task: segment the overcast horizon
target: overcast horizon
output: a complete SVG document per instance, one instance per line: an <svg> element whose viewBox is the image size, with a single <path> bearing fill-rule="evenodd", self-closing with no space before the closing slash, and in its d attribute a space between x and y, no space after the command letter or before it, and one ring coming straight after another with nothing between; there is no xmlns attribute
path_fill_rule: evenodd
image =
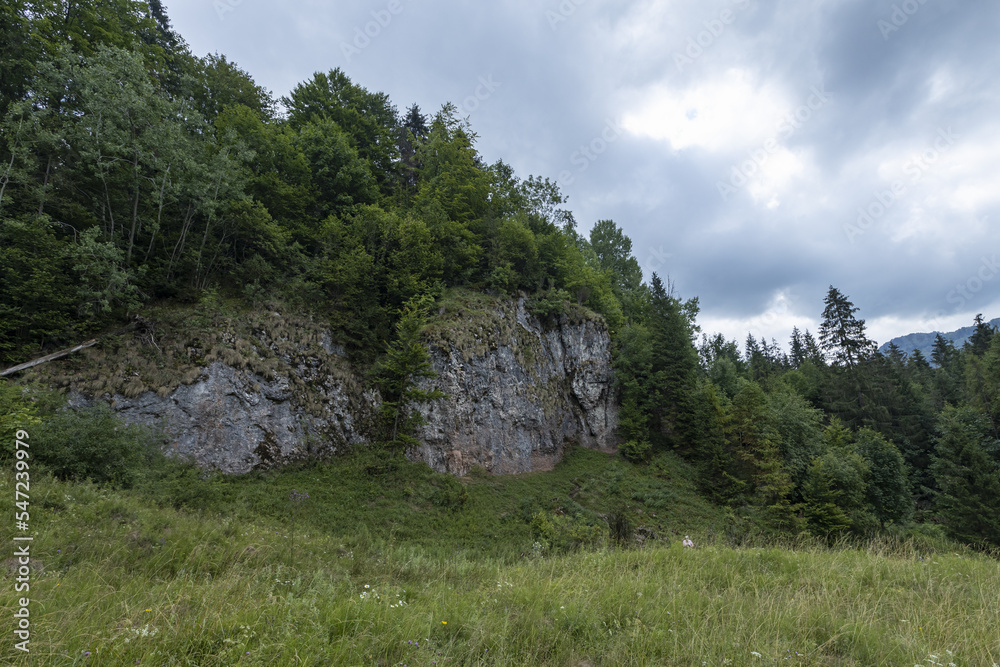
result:
<svg viewBox="0 0 1000 667"><path fill-rule="evenodd" d="M774 2L736 0L620 2L601 0L502 1L486 5L379 0L340 6L308 0L290 0L280 8L253 0L167 0L170 21L195 54L223 53L279 98L317 72L340 67L358 85L388 94L401 113L414 102L428 115L450 100L470 119L485 161L505 160L522 178L539 175L557 180L583 234L599 219L612 219L627 232L647 278L655 271L673 283L680 298L699 297L701 330L743 342L748 332L786 345L793 326L817 332L827 288L833 284L859 307L871 337L880 344L904 333L960 329L982 312L987 320L1000 316L999 236L991 222L1000 220L1000 189L990 182L1000 175L999 50L993 45L1000 22L1000 4L946 0Z"/></svg>

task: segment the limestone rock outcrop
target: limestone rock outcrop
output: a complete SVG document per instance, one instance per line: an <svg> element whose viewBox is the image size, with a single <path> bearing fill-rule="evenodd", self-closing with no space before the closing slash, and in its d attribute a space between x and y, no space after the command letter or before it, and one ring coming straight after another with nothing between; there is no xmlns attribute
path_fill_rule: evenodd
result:
<svg viewBox="0 0 1000 667"><path fill-rule="evenodd" d="M564 314L554 326L545 326L541 320L527 312L525 298L500 303L493 313L472 320L473 348L445 338L431 347L432 365L438 377L423 382L427 388L433 387L447 394L448 398L419 406L425 422L416 435L421 444L409 451L410 458L421 459L438 471L464 475L475 465L495 474L520 473L552 468L571 443L606 451L615 449L614 432L617 425L617 407L613 389L610 336L602 320L588 317L575 321ZM457 322L447 330L461 331Z"/></svg>
<svg viewBox="0 0 1000 667"><path fill-rule="evenodd" d="M415 406L427 421L416 433L419 444L406 453L413 460L425 460L433 469L463 476L477 465L496 475L550 469L572 444L613 451L617 414L611 365L611 339L602 319L583 310L544 323L529 311L524 298L503 300L479 295L436 315L425 330L436 377L423 382L449 395L443 399ZM305 342L290 347L286 333L275 334L265 322L249 328L250 334L225 333L211 353L186 347L196 362L184 383L152 391L136 377L139 389L90 395L84 390L70 392L70 406L79 407L104 399L128 422L161 427L167 435L171 454L193 460L199 466L235 474L326 456L371 442L371 425L381 399L348 364L343 348L333 344L327 331L297 332ZM278 327L278 313L267 313L274 328Z"/></svg>
<svg viewBox="0 0 1000 667"><path fill-rule="evenodd" d="M303 460L331 455L352 444L364 444L349 397L336 386L329 392L324 417L317 417L304 410L294 399L293 388L287 377L278 376L272 380L218 361L205 368L195 383L181 386L164 398L151 390L132 398L116 394L110 397L111 406L126 422L162 427L168 438L170 454L194 461L198 466L232 474L242 474L258 468L267 468ZM70 407L82 407L91 402L84 395L75 393L70 396Z"/></svg>

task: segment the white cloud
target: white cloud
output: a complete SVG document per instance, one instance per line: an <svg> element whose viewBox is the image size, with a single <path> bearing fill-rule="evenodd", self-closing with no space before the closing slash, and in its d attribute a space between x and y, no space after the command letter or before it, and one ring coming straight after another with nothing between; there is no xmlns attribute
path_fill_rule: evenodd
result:
<svg viewBox="0 0 1000 667"><path fill-rule="evenodd" d="M676 90L662 84L630 95L634 108L623 115L623 127L632 134L669 142L673 150L700 148L713 152L738 150L761 144L775 133L777 124L790 107L787 97L777 86L767 83L757 86L750 71L735 68L728 70L715 79L705 81L685 90Z"/></svg>
<svg viewBox="0 0 1000 667"><path fill-rule="evenodd" d="M797 154L782 146L765 160L760 169L751 179L747 186L747 190L757 203L763 203L769 209L777 208L780 204L780 195L791 185L792 181L803 174L806 168L801 155Z"/></svg>
<svg viewBox="0 0 1000 667"><path fill-rule="evenodd" d="M930 78L927 83L928 87L928 94L927 101L930 103L937 103L946 100L954 94L956 87L955 74L949 67L941 67Z"/></svg>
<svg viewBox="0 0 1000 667"><path fill-rule="evenodd" d="M700 315L697 320L703 332L711 337L716 333L721 333L729 340L735 340L742 346L748 334L752 334L755 338L767 341L776 340L785 350L794 326L802 330L808 329L815 333L818 328L818 320L798 314L794 311L795 299L789 290L781 289L772 294L767 306L760 314L749 318L736 318L707 315Z"/></svg>

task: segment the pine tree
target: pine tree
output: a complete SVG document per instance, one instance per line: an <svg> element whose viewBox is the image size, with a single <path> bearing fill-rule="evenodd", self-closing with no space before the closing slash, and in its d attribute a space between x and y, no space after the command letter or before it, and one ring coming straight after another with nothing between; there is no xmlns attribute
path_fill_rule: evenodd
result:
<svg viewBox="0 0 1000 667"><path fill-rule="evenodd" d="M430 296L424 295L410 300L404 307L396 327L396 340L390 344L384 357L377 362L373 374L383 400L381 408L383 439L392 448L404 448L417 443L412 434L415 428L423 422L420 413L413 408L414 404L445 398L445 394L437 390L420 389L417 384L420 379L436 377L436 372L432 368L427 347L420 341L420 332L426 320L427 312L433 300Z"/></svg>
<svg viewBox="0 0 1000 667"><path fill-rule="evenodd" d="M802 486L803 514L809 529L814 535L829 537L851 528L851 520L840 506L842 492L834 486L833 476L829 470L829 460L818 456L810 465Z"/></svg>
<svg viewBox="0 0 1000 667"><path fill-rule="evenodd" d="M688 313L697 307L696 302L684 304L667 291L659 277L654 273L652 278L650 315L648 323L652 346L651 363L656 403L653 409L654 422L660 432L672 446L691 445L697 431L693 401L692 397L697 383L698 357L692 341L693 325Z"/></svg>
<svg viewBox="0 0 1000 667"><path fill-rule="evenodd" d="M824 301L823 321L820 328L820 344L825 352L831 355L834 366L840 369L844 375L842 381L834 384L834 389L853 396L850 402L856 402L856 408L852 408L848 403L833 406L835 411L844 413L855 421L862 421L867 407L865 399L865 365L876 356L876 344L867 338L865 331L865 321L854 316L860 310L832 285Z"/></svg>
<svg viewBox="0 0 1000 667"><path fill-rule="evenodd" d="M957 358L958 353L952 341L944 338L941 333L937 333L935 339L932 350L932 355L931 359L935 366L945 369L950 369L954 364Z"/></svg>
<svg viewBox="0 0 1000 667"><path fill-rule="evenodd" d="M931 360L936 367L934 374L934 389L935 407L939 412L946 403L956 404L960 396L959 392L961 372L962 372L960 354L951 340L946 339L938 332L933 346Z"/></svg>
<svg viewBox="0 0 1000 667"><path fill-rule="evenodd" d="M418 176L423 164L418 158L418 146L428 138L429 130L426 117L420 110L418 104L413 104L407 111L398 129L397 136L397 148L400 158L403 183L412 193L416 191L418 184Z"/></svg>
<svg viewBox="0 0 1000 667"><path fill-rule="evenodd" d="M807 329L803 336L806 360L810 361L815 365L819 367L825 366L825 360L822 352L812 333Z"/></svg>
<svg viewBox="0 0 1000 667"><path fill-rule="evenodd" d="M990 421L992 431L995 436L1000 437L1000 336L993 336L991 342L982 354L978 355L974 353L968 357L965 370L966 395L969 404L981 410Z"/></svg>
<svg viewBox="0 0 1000 667"><path fill-rule="evenodd" d="M789 359L792 367L797 369L806 359L806 350L804 341L802 335L797 326L793 326L790 343L790 355Z"/></svg>
<svg viewBox="0 0 1000 667"><path fill-rule="evenodd" d="M793 486L778 446L779 436L773 415L764 392L756 382L741 379L741 387L732 401L730 429L730 445L736 457L743 462L746 475L753 489L755 504L765 509L768 520L776 527L787 527L792 523L793 512L789 499Z"/></svg>
<svg viewBox="0 0 1000 667"><path fill-rule="evenodd" d="M874 356L876 345L866 337L865 320L856 318L854 314L861 310L831 285L824 301L823 321L820 330L820 343L824 351L832 353L834 362L855 370L862 362Z"/></svg>
<svg viewBox="0 0 1000 667"><path fill-rule="evenodd" d="M991 340L996 333L996 329L984 321L982 314L977 314L974 320L974 331L966 345L967 349L975 356L982 356L989 348Z"/></svg>
<svg viewBox="0 0 1000 667"><path fill-rule="evenodd" d="M972 408L946 406L939 419L939 435L936 448L937 454L932 470L940 490L936 499L937 512L953 536L968 542L987 542L1000 546L1000 445L990 433L990 427L985 416Z"/></svg>

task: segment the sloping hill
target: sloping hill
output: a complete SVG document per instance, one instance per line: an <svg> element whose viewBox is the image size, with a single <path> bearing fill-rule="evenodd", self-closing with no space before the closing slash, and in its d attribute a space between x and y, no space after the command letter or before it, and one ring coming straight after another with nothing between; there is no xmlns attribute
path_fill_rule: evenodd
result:
<svg viewBox="0 0 1000 667"><path fill-rule="evenodd" d="M974 326L967 326L955 331L945 333L936 331L928 333L913 333L894 338L880 347L879 351L885 353L891 343L894 343L909 356L914 350L920 350L924 357L930 360L935 339L939 332L947 340L951 340L959 349L970 338L974 331ZM1000 318L995 318L988 323L995 327L1000 326Z"/></svg>

